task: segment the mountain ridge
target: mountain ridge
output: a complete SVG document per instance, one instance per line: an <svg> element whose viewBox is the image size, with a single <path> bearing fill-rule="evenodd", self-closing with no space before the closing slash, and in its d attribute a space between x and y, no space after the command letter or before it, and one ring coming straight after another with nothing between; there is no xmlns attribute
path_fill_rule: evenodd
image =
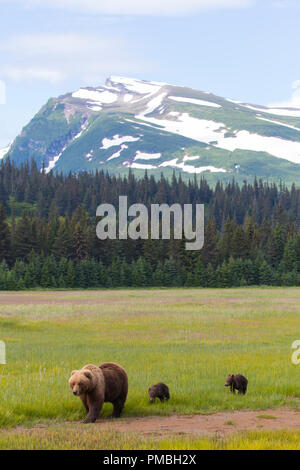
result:
<svg viewBox="0 0 300 470"><path fill-rule="evenodd" d="M174 171L187 178L194 174L209 176L218 179L228 179L234 176L238 179L251 179L255 177L276 181L281 180L300 182L300 108L275 108L245 103L205 92L159 82L111 76L103 86L83 88L49 100L22 131L2 157L9 157L18 164L34 158L39 168L47 171L70 172L105 170L122 175L130 168L137 174L144 174L145 170L159 177L162 172L169 177Z"/></svg>

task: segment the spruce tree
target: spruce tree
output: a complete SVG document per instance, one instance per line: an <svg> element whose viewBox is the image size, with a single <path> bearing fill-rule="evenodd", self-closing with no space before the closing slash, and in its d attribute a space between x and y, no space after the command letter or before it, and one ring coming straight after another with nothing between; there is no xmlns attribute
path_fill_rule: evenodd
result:
<svg viewBox="0 0 300 470"><path fill-rule="evenodd" d="M10 233L9 227L6 221L6 213L3 205L0 202L0 264L5 258L8 262L9 261L11 256Z"/></svg>

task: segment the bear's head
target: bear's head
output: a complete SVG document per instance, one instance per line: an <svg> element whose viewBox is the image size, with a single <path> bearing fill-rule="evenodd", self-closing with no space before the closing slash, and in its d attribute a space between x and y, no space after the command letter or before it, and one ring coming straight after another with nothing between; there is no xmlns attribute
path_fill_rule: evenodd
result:
<svg viewBox="0 0 300 470"><path fill-rule="evenodd" d="M71 376L69 380L69 384L72 391L75 396L79 396L84 394L92 390L94 385L94 379L93 375L91 371L87 369L83 369L79 370L76 370L72 371Z"/></svg>
<svg viewBox="0 0 300 470"><path fill-rule="evenodd" d="M156 388L154 387L150 387L148 390L149 397L150 399L150 403L154 404L156 397Z"/></svg>
<svg viewBox="0 0 300 470"><path fill-rule="evenodd" d="M233 374L229 374L231 375L228 375L226 379L225 386L231 386L233 383L234 379L234 375Z"/></svg>

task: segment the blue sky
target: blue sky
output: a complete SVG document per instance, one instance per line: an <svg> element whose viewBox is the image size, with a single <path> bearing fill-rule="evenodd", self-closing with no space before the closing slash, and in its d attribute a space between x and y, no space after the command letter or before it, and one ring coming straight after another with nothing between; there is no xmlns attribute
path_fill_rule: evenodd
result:
<svg viewBox="0 0 300 470"><path fill-rule="evenodd" d="M107 2L100 0L0 0L0 80L6 84L6 103L0 105L0 148L11 142L24 126L51 96L57 96L84 86L102 84L109 75L121 75L182 85L214 93L222 96L258 104L281 104L300 107L300 0L111 0Z"/></svg>

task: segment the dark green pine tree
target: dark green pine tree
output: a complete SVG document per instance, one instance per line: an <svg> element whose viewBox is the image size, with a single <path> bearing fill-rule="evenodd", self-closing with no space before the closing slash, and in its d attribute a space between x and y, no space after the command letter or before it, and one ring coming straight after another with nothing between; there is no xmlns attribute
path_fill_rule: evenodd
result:
<svg viewBox="0 0 300 470"><path fill-rule="evenodd" d="M68 217L60 221L59 227L55 238L53 244L51 252L56 256L54 257L60 258L64 257L65 258L69 258L73 255L72 237L70 225Z"/></svg>
<svg viewBox="0 0 300 470"><path fill-rule="evenodd" d="M266 252L267 260L270 265L274 267L278 267L282 259L284 251L285 243L285 234L284 227L278 223L272 231L271 236L267 244L267 248Z"/></svg>
<svg viewBox="0 0 300 470"><path fill-rule="evenodd" d="M10 232L9 227L6 221L6 213L3 205L0 202L0 263L5 259L10 262L11 253L10 236Z"/></svg>
<svg viewBox="0 0 300 470"><path fill-rule="evenodd" d="M283 256L283 265L285 270L288 271L297 271L298 266L298 262L296 249L295 246L294 241L290 239L291 240L288 240L285 246Z"/></svg>
<svg viewBox="0 0 300 470"><path fill-rule="evenodd" d="M36 224L34 219L23 211L21 217L16 224L15 232L14 237L14 254L16 259L26 259L30 254L32 250L36 250L38 248L37 237L37 229Z"/></svg>
<svg viewBox="0 0 300 470"><path fill-rule="evenodd" d="M139 258L135 264L133 274L133 282L135 286L140 287L146 287L150 285L151 285L151 268L144 258L140 257Z"/></svg>
<svg viewBox="0 0 300 470"><path fill-rule="evenodd" d="M218 262L219 254L218 246L219 238L217 231L215 219L211 219L206 223L205 230L205 239L204 246L201 252L202 260L205 265L211 264L212 266L216 266Z"/></svg>
<svg viewBox="0 0 300 470"><path fill-rule="evenodd" d="M79 222L74 226L74 231L72 235L73 253L74 258L76 262L83 260L88 254L87 240L86 235L81 222Z"/></svg>
<svg viewBox="0 0 300 470"><path fill-rule="evenodd" d="M260 285L273 285L275 282L274 272L272 268L268 264L265 260L260 267L259 272Z"/></svg>
<svg viewBox="0 0 300 470"><path fill-rule="evenodd" d="M175 287L179 285L180 281L179 265L173 257L169 258L171 259L167 259L164 265L164 280L165 286Z"/></svg>
<svg viewBox="0 0 300 470"><path fill-rule="evenodd" d="M159 262L156 269L153 274L153 286L160 287L164 285L164 275L163 266L160 260Z"/></svg>
<svg viewBox="0 0 300 470"><path fill-rule="evenodd" d="M69 260L68 262L66 276L65 278L67 287L73 288L74 286L75 288L75 271L74 266L72 260Z"/></svg>
<svg viewBox="0 0 300 470"><path fill-rule="evenodd" d="M218 287L227 288L232 286L231 274L230 271L229 264L224 261L218 268L217 271L217 275Z"/></svg>
<svg viewBox="0 0 300 470"><path fill-rule="evenodd" d="M207 284L207 276L206 269L202 261L201 257L198 257L198 258L195 265L194 274L194 283L196 287L205 287Z"/></svg>
<svg viewBox="0 0 300 470"><path fill-rule="evenodd" d="M51 272L50 264L48 258L44 261L42 268L41 275L40 286L43 288L48 288L52 287L51 282L51 276L50 272Z"/></svg>
<svg viewBox="0 0 300 470"><path fill-rule="evenodd" d="M206 287L212 288L217 287L216 271L214 269L211 263L209 263L206 270L207 279L206 282Z"/></svg>
<svg viewBox="0 0 300 470"><path fill-rule="evenodd" d="M131 266L127 263L125 259L123 259L121 264L120 271L120 285L123 287L128 287L132 285L132 271Z"/></svg>

